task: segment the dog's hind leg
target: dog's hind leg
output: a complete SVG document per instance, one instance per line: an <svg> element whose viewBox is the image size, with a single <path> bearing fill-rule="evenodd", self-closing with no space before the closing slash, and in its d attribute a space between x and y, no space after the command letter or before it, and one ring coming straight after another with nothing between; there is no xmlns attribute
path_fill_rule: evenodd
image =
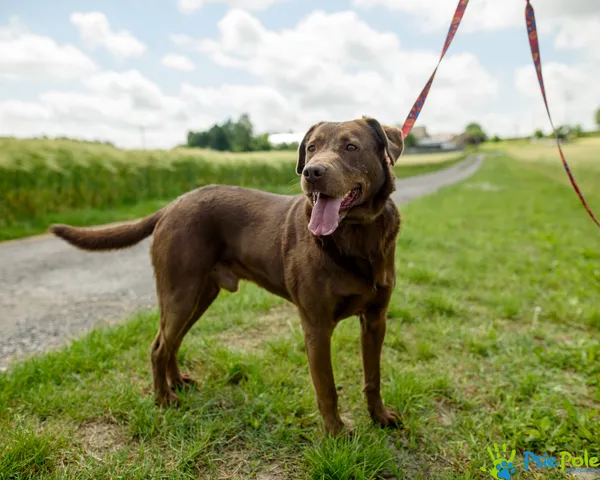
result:
<svg viewBox="0 0 600 480"><path fill-rule="evenodd" d="M219 292L217 284L206 275L205 281L179 283L173 291L159 281L158 288L161 315L159 330L152 345L151 357L152 361L154 390L157 403L164 407L178 403L178 395L169 387L179 387L186 383L186 378L180 373L177 361L177 352L186 333L216 298Z"/></svg>
<svg viewBox="0 0 600 480"><path fill-rule="evenodd" d="M177 333L167 361L167 375L168 381L172 389L178 389L194 383L193 379L189 375L180 373L177 358L178 352L184 337L195 323L204 313L218 296L220 289L218 285L212 280L208 280L196 299L196 303L192 311L188 320Z"/></svg>

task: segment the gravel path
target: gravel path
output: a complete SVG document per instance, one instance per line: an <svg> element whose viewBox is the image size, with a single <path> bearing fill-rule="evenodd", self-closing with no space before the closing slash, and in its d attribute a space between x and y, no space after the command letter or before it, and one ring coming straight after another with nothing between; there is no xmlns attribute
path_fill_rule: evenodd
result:
<svg viewBox="0 0 600 480"><path fill-rule="evenodd" d="M23 358L30 354L60 345L94 327L118 321L137 311L156 308L153 274L149 254L150 238L129 249L113 252L86 252L78 250L53 236L42 235L23 240L0 243L0 365L0 369L6 369L10 362ZM400 205L420 196L429 194L444 186L467 178L480 167L483 157L470 157L448 169L397 181L397 190L392 197Z"/></svg>

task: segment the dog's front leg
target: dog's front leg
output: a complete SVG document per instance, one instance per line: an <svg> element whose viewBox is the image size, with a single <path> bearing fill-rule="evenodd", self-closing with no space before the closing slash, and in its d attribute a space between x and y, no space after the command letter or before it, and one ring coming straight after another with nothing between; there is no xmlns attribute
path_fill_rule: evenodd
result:
<svg viewBox="0 0 600 480"><path fill-rule="evenodd" d="M311 319L306 315L302 315L302 323L311 376L316 395L318 406L324 422L324 427L327 434L336 435L343 431L344 425L339 415L337 397L337 392L335 386L331 358L331 339L335 326L333 321L324 324Z"/></svg>
<svg viewBox="0 0 600 480"><path fill-rule="evenodd" d="M400 417L392 410L385 407L381 396L380 387L380 358L386 330L386 315L387 309L381 305L377 305L360 315L361 327L361 347L363 360L364 380L364 390L366 397L369 412L372 419L384 427L397 427L400 423Z"/></svg>

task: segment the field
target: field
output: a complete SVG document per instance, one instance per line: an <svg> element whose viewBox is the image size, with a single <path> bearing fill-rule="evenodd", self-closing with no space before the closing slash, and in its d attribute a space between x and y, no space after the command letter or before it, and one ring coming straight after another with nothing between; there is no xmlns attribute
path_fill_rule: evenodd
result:
<svg viewBox="0 0 600 480"><path fill-rule="evenodd" d="M232 184L291 194L300 192L298 177L295 172L296 151L277 151L257 153L223 153L206 150L180 148L168 151L124 151L108 145L62 140L32 140L0 139L0 241L19 238L44 232L50 223L71 223L77 225L86 225L133 219L147 214L188 190L212 183ZM463 157L458 153L403 156L402 161L395 171L399 177L424 173L450 164Z"/></svg>
<svg viewBox="0 0 600 480"><path fill-rule="evenodd" d="M0 466L0 478L255 479L361 480L382 478L489 479L492 462L487 447L507 445L508 452L515 448L515 478L540 479L576 478L558 468L524 470L524 452L562 457L600 456L600 267L599 230L594 226L568 183L555 149L502 143L490 146L486 162L472 178L401 207L404 223L399 237L396 260L398 283L392 302L383 354L382 377L384 401L401 413L404 425L399 431L384 431L370 424L363 395L358 320L342 321L334 335L333 362L343 418L356 429L353 437L340 440L324 439L310 379L298 315L288 304L248 283L236 294L223 294L187 335L179 356L184 369L201 382L197 390L181 394L182 407L163 411L153 404L148 350L157 328L157 314L139 315L120 325L95 331L63 349L32 358L0 376ZM572 170L592 208L600 213L600 146L586 140L580 156L567 154ZM272 188L291 189L285 181Z"/></svg>

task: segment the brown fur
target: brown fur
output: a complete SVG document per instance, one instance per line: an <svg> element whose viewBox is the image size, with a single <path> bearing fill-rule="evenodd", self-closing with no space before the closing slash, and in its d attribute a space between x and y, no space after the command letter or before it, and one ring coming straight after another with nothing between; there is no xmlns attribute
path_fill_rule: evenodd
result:
<svg viewBox="0 0 600 480"><path fill-rule="evenodd" d="M384 405L380 393L380 356L386 329L386 312L395 281L394 251L401 217L390 196L394 189L393 164L404 148L400 129L380 125L375 119L363 117L349 122L321 122L310 128L299 147L297 173L302 175L303 195L285 196L240 187L211 185L188 192L157 212L133 224L94 230L63 225L52 226L51 231L75 246L89 250L106 250L133 245L153 233L151 252L160 310L160 326L152 347L153 384L157 402L164 406L177 403L176 388L192 381L178 370L177 353L184 336L216 298L221 288L236 292L240 279L249 280L296 305L301 318L311 375L319 407L327 433L339 433L344 427L339 415L330 353L331 337L337 323L346 317L360 316L365 395L371 418L383 426L396 425L399 417ZM336 230L329 236L314 236L307 227L313 206L313 189L332 197L340 197L360 185L362 194L358 203L345 213ZM305 173L316 166L325 174L310 182ZM348 147L349 142L359 148Z"/></svg>

